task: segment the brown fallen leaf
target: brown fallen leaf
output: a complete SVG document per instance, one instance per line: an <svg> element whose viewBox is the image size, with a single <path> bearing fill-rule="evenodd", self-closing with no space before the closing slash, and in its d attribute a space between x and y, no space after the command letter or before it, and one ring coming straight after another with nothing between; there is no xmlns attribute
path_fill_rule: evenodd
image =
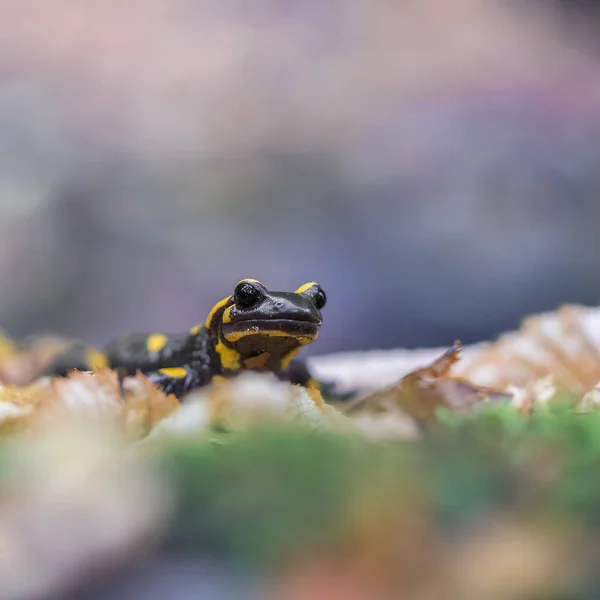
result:
<svg viewBox="0 0 600 600"><path fill-rule="evenodd" d="M42 378L27 386L0 386L0 435L28 429L37 431L46 429L48 424L77 421L115 427L131 440L138 440L146 436L158 422L170 415L180 407L179 401L172 395L168 396L142 374L125 379L121 388L117 372L109 369L102 369L95 372L74 372L63 378Z"/></svg>
<svg viewBox="0 0 600 600"><path fill-rule="evenodd" d="M0 386L0 435L5 436L22 431L30 422L39 404L46 395L49 384L48 380L41 379L27 386L16 386L12 385Z"/></svg>
<svg viewBox="0 0 600 600"><path fill-rule="evenodd" d="M180 407L180 401L173 395L167 395L155 385L152 381L139 372L136 376L125 379L123 386L123 394L125 405L125 412L124 416L127 433L130 438L140 439L146 436L158 422L169 416Z"/></svg>
<svg viewBox="0 0 600 600"><path fill-rule="evenodd" d="M582 395L588 392L600 379L600 313L598 308L578 305L566 305L554 311L534 315L524 318L518 330L504 333L466 364L460 366L460 374L472 381L492 386L505 388L509 386L522 387L551 375L557 387L564 392Z"/></svg>
<svg viewBox="0 0 600 600"><path fill-rule="evenodd" d="M110 422L116 422L123 418L125 410L125 402L122 397L117 373L108 369L104 369L94 373L84 372L74 372L65 377L51 378L50 389L40 403L38 410L39 416L45 418L70 417Z"/></svg>
<svg viewBox="0 0 600 600"><path fill-rule="evenodd" d="M456 340L449 349L431 364L408 373L397 384L365 395L348 404L344 411L347 415L362 411L383 412L398 409L417 420L429 420L434 418L437 408L444 407L456 411L468 410L483 401L511 401L512 394L495 389L474 384L466 379L450 376L451 367L458 361L461 348L461 342Z"/></svg>

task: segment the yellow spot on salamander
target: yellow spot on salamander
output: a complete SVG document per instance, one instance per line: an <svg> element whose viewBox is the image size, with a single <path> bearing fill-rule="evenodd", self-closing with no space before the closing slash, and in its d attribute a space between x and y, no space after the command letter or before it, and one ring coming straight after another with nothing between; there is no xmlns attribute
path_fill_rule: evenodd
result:
<svg viewBox="0 0 600 600"><path fill-rule="evenodd" d="M286 370L289 366L294 357L300 352L301 348L301 346L290 351L281 361L281 369Z"/></svg>
<svg viewBox="0 0 600 600"><path fill-rule="evenodd" d="M306 391L317 407L323 409L325 406L325 402L319 389L315 388L308 387Z"/></svg>
<svg viewBox="0 0 600 600"><path fill-rule="evenodd" d="M222 322L225 323L230 323L231 321L231 315L230 315L232 307L228 307L224 312L222 318Z"/></svg>
<svg viewBox="0 0 600 600"><path fill-rule="evenodd" d="M305 292L312 287L319 285L315 282L309 282L304 284L297 289L295 291L296 294L301 294Z"/></svg>
<svg viewBox="0 0 600 600"><path fill-rule="evenodd" d="M147 339L146 345L148 352L153 353L157 353L161 351L166 345L168 341L168 337L163 334L151 334Z"/></svg>
<svg viewBox="0 0 600 600"><path fill-rule="evenodd" d="M241 280L240 280L236 286L244 282L250 282L257 283L262 286L263 285L259 280L251 278L245 278Z"/></svg>
<svg viewBox="0 0 600 600"><path fill-rule="evenodd" d="M109 366L109 362L107 356L101 352L92 348L90 348L85 350L85 362L90 370L95 370L107 367Z"/></svg>
<svg viewBox="0 0 600 600"><path fill-rule="evenodd" d="M205 323L206 329L210 329L216 314L225 307L228 302L230 301L231 297L229 296L224 298L214 305L207 317Z"/></svg>
<svg viewBox="0 0 600 600"><path fill-rule="evenodd" d="M317 380L310 378L306 383L305 387L309 389L320 390L321 390L321 385Z"/></svg>
<svg viewBox="0 0 600 600"><path fill-rule="evenodd" d="M308 344L317 338L316 334L296 334L289 332L279 330L257 329L259 330L239 331L234 331L223 336L230 342L236 342L245 336L257 335L269 337L284 337L293 338L298 341L299 344Z"/></svg>
<svg viewBox="0 0 600 600"><path fill-rule="evenodd" d="M231 370L236 370L240 368L240 354L235 350L226 346L221 340L216 344L215 348L219 355L221 359L222 366L226 369Z"/></svg>
<svg viewBox="0 0 600 600"><path fill-rule="evenodd" d="M227 378L224 377L219 375L212 376L211 383L216 384L220 384L224 383L228 381Z"/></svg>
<svg viewBox="0 0 600 600"><path fill-rule="evenodd" d="M190 335L198 335L202 328L202 326L203 325L199 324L190 329Z"/></svg>
<svg viewBox="0 0 600 600"><path fill-rule="evenodd" d="M169 368L165 368L159 369L159 372L170 377L174 378L179 379L183 378L187 376L187 370L182 367L171 367Z"/></svg>

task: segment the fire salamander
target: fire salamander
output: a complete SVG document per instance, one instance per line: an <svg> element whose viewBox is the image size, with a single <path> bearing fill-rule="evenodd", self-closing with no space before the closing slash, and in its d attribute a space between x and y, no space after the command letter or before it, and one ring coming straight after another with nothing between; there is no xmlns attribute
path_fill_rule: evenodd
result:
<svg viewBox="0 0 600 600"><path fill-rule="evenodd" d="M180 397L192 390L209 384L216 378L226 378L246 370L273 372L281 379L320 391L329 396L333 395L332 387L315 380L304 363L295 358L301 348L316 339L322 323L321 309L326 305L326 294L316 282L305 283L294 292L270 292L259 280L245 279L237 284L232 295L216 303L203 323L192 328L187 334L169 335L160 333L128 335L109 344L103 353L81 344L74 344L56 357L47 371L46 375L63 376L73 370L92 370L103 367L115 368L122 377L142 372L166 392Z"/></svg>

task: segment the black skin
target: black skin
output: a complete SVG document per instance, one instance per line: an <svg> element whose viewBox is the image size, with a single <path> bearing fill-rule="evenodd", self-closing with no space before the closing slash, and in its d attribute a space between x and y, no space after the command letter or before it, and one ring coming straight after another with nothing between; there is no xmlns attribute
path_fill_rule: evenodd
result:
<svg viewBox="0 0 600 600"><path fill-rule="evenodd" d="M312 377L305 363L289 356L317 337L322 321L321 310L326 302L326 295L317 283L306 284L293 293L270 291L257 280L242 280L236 287L233 294L215 305L205 324L186 334L168 335L162 347L150 351L148 342L158 334L132 334L117 340L108 345L104 353L109 367L117 370L122 377L142 372L166 392L181 397L193 390L209 384L215 376L228 378L247 370L272 372L279 378L295 384L318 389L328 399L344 399L334 393L333 385L319 382ZM90 370L90 365L86 361L85 346L75 344L59 355L47 370L47 375L62 376L73 370Z"/></svg>

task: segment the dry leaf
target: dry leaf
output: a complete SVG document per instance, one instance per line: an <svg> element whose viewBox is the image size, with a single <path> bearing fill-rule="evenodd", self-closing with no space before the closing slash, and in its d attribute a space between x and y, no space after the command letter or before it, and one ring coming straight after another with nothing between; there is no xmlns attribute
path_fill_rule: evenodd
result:
<svg viewBox="0 0 600 600"><path fill-rule="evenodd" d="M125 403L121 395L119 380L116 372L105 369L94 373L82 372L74 372L63 378L52 378L50 389L40 404L39 408L40 416L53 418L57 417L61 418L70 417L80 419L90 419L99 421L116 423L123 416L125 408Z"/></svg>
<svg viewBox="0 0 600 600"><path fill-rule="evenodd" d="M513 394L512 404L524 415L530 415L534 408L539 406L546 405L559 395L560 391L552 375L548 375L529 383L523 387L509 386L508 391Z"/></svg>
<svg viewBox="0 0 600 600"><path fill-rule="evenodd" d="M129 436L136 440L145 436L161 421L176 411L180 406L179 400L173 395L167 395L143 374L139 373L134 377L127 378L123 384L125 407L125 426Z"/></svg>
<svg viewBox="0 0 600 600"><path fill-rule="evenodd" d="M495 389L476 385L463 378L451 377L450 372L453 365L458 361L461 344L457 340L445 353L429 365L412 371L402 378L399 383L388 388L371 393L350 403L346 409L345 414L352 414L360 410L391 410L398 409L418 420L427 420L433 418L437 409L442 406L455 411L468 410L483 401L510 401L513 395Z"/></svg>
<svg viewBox="0 0 600 600"><path fill-rule="evenodd" d="M35 382L27 386L22 386L8 385L0 387L0 435L9 435L23 430L26 426L30 424L31 420L35 415L40 404L45 397L51 384L49 379L40 379Z"/></svg>
<svg viewBox="0 0 600 600"><path fill-rule="evenodd" d="M126 434L131 441L147 435L157 423L170 415L180 407L179 401L173 396L168 396L146 377L141 374L124 380L122 389L117 372L107 369L103 369L95 372L74 372L63 378L43 378L28 386L10 386L0 387L0 433L5 434L30 426L45 429L48 425L67 420L97 423L116 427Z"/></svg>
<svg viewBox="0 0 600 600"><path fill-rule="evenodd" d="M522 387L549 375L553 376L555 385L561 390L584 395L600 380L600 313L598 309L568 304L556 311L528 317L524 319L520 330L503 334L497 341L483 349L480 355L463 368L459 368L460 375L478 383L506 389L510 386Z"/></svg>

